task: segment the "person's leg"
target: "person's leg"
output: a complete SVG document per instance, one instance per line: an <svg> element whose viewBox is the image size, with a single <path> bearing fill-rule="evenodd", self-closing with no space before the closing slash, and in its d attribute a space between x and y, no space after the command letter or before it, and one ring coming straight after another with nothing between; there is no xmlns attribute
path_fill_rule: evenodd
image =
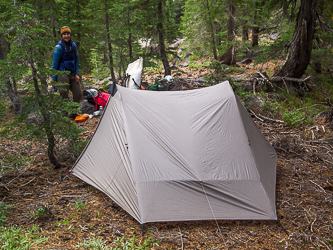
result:
<svg viewBox="0 0 333 250"><path fill-rule="evenodd" d="M67 85L62 85L58 87L60 95L62 99L68 100L69 88L69 82L70 84L69 77L67 76L59 76L58 74L57 78L57 82L63 83L67 83Z"/></svg>
<svg viewBox="0 0 333 250"><path fill-rule="evenodd" d="M71 75L70 80L70 89L73 95L73 101L79 103L81 102L82 98L82 93L80 85L80 83L75 81L75 75Z"/></svg>

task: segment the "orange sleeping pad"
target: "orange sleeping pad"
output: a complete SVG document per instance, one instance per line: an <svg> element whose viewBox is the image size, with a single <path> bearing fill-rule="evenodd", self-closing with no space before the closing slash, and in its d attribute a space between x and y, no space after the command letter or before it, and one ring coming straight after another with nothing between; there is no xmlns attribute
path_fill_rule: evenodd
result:
<svg viewBox="0 0 333 250"><path fill-rule="evenodd" d="M76 115L75 121L78 122L82 122L86 121L89 117L89 115L78 115L77 117Z"/></svg>

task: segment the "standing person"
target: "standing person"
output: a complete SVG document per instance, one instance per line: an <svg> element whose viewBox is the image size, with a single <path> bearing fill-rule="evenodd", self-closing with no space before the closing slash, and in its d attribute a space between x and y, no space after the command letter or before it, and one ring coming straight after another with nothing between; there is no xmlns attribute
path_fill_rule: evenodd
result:
<svg viewBox="0 0 333 250"><path fill-rule="evenodd" d="M57 76L52 77L52 80L63 83L67 83L68 85L59 86L59 90L60 94L63 99L68 99L69 89L72 93L74 102L80 103L82 97L82 93L79 81L79 58L76 44L75 44L71 38L71 31L68 26L63 26L59 31L61 38L56 47L53 53L53 57L52 70L67 71L71 72L63 76Z"/></svg>

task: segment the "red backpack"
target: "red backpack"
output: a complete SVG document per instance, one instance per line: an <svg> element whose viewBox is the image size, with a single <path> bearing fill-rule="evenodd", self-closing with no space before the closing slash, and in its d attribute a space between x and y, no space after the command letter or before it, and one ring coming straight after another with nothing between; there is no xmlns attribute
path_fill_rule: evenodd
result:
<svg viewBox="0 0 333 250"><path fill-rule="evenodd" d="M110 94L103 92L98 92L98 95L94 98L95 104L95 110L98 110L100 105L101 106L104 108L106 105L110 96Z"/></svg>

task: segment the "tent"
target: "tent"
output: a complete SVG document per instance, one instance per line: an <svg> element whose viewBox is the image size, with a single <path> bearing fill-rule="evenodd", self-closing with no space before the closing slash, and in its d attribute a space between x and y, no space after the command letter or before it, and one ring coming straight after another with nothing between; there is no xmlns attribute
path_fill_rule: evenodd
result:
<svg viewBox="0 0 333 250"><path fill-rule="evenodd" d="M168 91L160 92L135 90L118 86L118 92L111 98L92 138L71 171L74 175L105 193L140 223L164 221L213 220L276 220L275 197L276 175L276 152L257 127L227 81L211 87L186 91Z"/></svg>
<svg viewBox="0 0 333 250"><path fill-rule="evenodd" d="M140 58L129 64L126 71L126 75L127 77L125 81L125 85L127 88L136 89L140 89L141 87L141 78L143 66L143 59L142 57L138 57Z"/></svg>

